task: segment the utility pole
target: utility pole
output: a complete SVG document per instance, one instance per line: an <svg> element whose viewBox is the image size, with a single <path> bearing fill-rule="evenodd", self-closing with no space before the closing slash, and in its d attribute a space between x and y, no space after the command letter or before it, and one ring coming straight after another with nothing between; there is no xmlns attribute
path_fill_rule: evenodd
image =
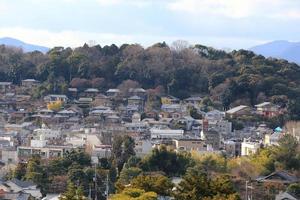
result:
<svg viewBox="0 0 300 200"><path fill-rule="evenodd" d="M106 179L106 200L108 200L109 194L109 171L108 171Z"/></svg>
<svg viewBox="0 0 300 200"><path fill-rule="evenodd" d="M93 199L97 200L97 178L96 167L96 163L94 166L94 175L95 189L95 198Z"/></svg>
<svg viewBox="0 0 300 200"><path fill-rule="evenodd" d="M246 200L248 200L248 181L246 181Z"/></svg>

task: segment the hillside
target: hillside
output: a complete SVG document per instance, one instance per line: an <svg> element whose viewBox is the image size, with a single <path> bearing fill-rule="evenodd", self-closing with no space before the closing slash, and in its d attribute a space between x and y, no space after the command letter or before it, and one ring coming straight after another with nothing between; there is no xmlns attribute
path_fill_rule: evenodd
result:
<svg viewBox="0 0 300 200"><path fill-rule="evenodd" d="M285 59L291 62L293 62L300 63L300 42L291 42L285 41L281 40L283 41L276 41L260 45L254 47L249 50L251 50L258 54L260 54L267 57L272 57Z"/></svg>
<svg viewBox="0 0 300 200"><path fill-rule="evenodd" d="M16 47L18 48L22 48L24 52L40 51L41 52L46 53L49 49L50 48L46 47L30 44L24 42L13 38L5 37L4 38L0 38L0 45L2 44L8 46Z"/></svg>
<svg viewBox="0 0 300 200"><path fill-rule="evenodd" d="M122 82L129 79L145 89L162 89L167 93L183 99L192 95L209 96L214 104L224 109L241 104L251 105L268 100L284 106L289 106L291 116L295 119L300 117L300 69L298 65L282 60L266 58L245 50L234 51L230 53L199 45L188 48L178 48L170 47L164 43L158 43L146 49L137 44L131 45L125 44L120 47L114 45L101 47L97 46L90 47L86 45L75 49L58 47L51 50L46 54L36 52L24 53L0 45L0 81L11 81L17 83L26 78L35 78L45 83L36 92L35 96L39 97L49 93L66 93L68 86L80 88L97 87L103 92L110 88L118 87Z"/></svg>

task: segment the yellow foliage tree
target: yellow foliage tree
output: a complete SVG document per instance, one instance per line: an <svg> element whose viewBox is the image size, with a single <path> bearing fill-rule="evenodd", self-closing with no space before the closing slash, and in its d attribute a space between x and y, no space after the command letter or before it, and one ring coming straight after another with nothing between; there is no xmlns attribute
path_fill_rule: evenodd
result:
<svg viewBox="0 0 300 200"><path fill-rule="evenodd" d="M47 106L48 110L51 110L57 112L58 111L62 108L63 104L63 102L59 100L57 101L48 103Z"/></svg>

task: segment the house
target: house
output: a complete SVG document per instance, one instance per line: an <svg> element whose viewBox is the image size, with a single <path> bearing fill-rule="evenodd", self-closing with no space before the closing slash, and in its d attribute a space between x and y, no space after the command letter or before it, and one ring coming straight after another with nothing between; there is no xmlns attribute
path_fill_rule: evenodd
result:
<svg viewBox="0 0 300 200"><path fill-rule="evenodd" d="M94 98L99 92L100 91L96 88L89 88L85 90L84 93L85 97L90 97Z"/></svg>
<svg viewBox="0 0 300 200"><path fill-rule="evenodd" d="M216 151L220 149L221 147L221 134L217 131L213 129L207 130L203 129L200 134L200 138L205 141L205 143L211 147L213 149L211 150L216 150Z"/></svg>
<svg viewBox="0 0 300 200"><path fill-rule="evenodd" d="M146 132L148 129L149 128L148 123L142 122L135 122L131 123L125 123L126 132L129 132L142 133Z"/></svg>
<svg viewBox="0 0 300 200"><path fill-rule="evenodd" d="M142 139L140 140L136 139L135 142L135 151L137 156L139 157L143 157L151 153L152 149L152 144L150 140L142 140Z"/></svg>
<svg viewBox="0 0 300 200"><path fill-rule="evenodd" d="M224 112L217 110L213 110L208 112L207 112L204 117L206 118L204 119L211 120L221 120L225 118L225 112Z"/></svg>
<svg viewBox="0 0 300 200"><path fill-rule="evenodd" d="M0 190L10 193L20 193L29 194L33 197L37 199L39 199L43 196L42 195L39 188L38 189L37 185L30 181L22 181L15 178L12 179L4 182L3 181L0 185Z"/></svg>
<svg viewBox="0 0 300 200"><path fill-rule="evenodd" d="M40 85L40 82L34 79L26 79L21 81L22 86L28 88L32 88L36 87Z"/></svg>
<svg viewBox="0 0 300 200"><path fill-rule="evenodd" d="M242 141L238 139L229 139L231 140L224 141L224 148L227 156L232 157L236 157L241 155L241 145Z"/></svg>
<svg viewBox="0 0 300 200"><path fill-rule="evenodd" d="M3 200L13 200L11 199L18 200L29 200L36 199L33 196L27 193L21 192L5 192L5 191L0 189L0 199Z"/></svg>
<svg viewBox="0 0 300 200"><path fill-rule="evenodd" d="M94 97L93 105L100 106L106 106L110 107L112 106L112 102L109 97L103 94L98 94L98 95Z"/></svg>
<svg viewBox="0 0 300 200"><path fill-rule="evenodd" d="M207 146L204 140L198 139L192 139L182 138L180 139L173 139L174 144L176 152L185 151L196 151L200 152L205 151L207 150Z"/></svg>
<svg viewBox="0 0 300 200"><path fill-rule="evenodd" d="M91 157L92 163L97 163L99 162L99 158L110 158L112 153L111 150L112 152L112 146L110 145L94 145L92 149Z"/></svg>
<svg viewBox="0 0 300 200"><path fill-rule="evenodd" d="M280 114L280 107L277 105L275 105L270 102L265 102L255 105L256 109L256 113L259 115L269 118L277 116Z"/></svg>
<svg viewBox="0 0 300 200"><path fill-rule="evenodd" d="M89 97L83 97L79 98L76 102L76 103L78 106L78 107L82 108L86 108L90 107L90 106L93 101L93 99Z"/></svg>
<svg viewBox="0 0 300 200"><path fill-rule="evenodd" d="M140 112L144 110L144 101L141 97L137 96L132 96L127 99L129 107L130 106L137 106L139 111Z"/></svg>
<svg viewBox="0 0 300 200"><path fill-rule="evenodd" d="M264 135L264 144L265 146L278 145L278 143L279 139L285 134L281 131L283 130L279 127L275 128L275 129L273 133L269 133Z"/></svg>
<svg viewBox="0 0 300 200"><path fill-rule="evenodd" d="M10 92L13 88L12 82L0 82L0 93L5 93Z"/></svg>
<svg viewBox="0 0 300 200"><path fill-rule="evenodd" d="M226 111L226 115L232 118L235 117L247 115L249 115L251 110L248 106L243 105L239 105L241 106L238 106Z"/></svg>
<svg viewBox="0 0 300 200"><path fill-rule="evenodd" d="M266 176L260 177L257 178L256 181L262 183L278 183L282 184L287 185L294 183L298 183L299 181L299 180L296 176L292 175L285 171L276 171Z"/></svg>
<svg viewBox="0 0 300 200"><path fill-rule="evenodd" d="M173 96L169 95L161 97L161 103L164 104L179 104L180 103L180 99L177 98Z"/></svg>
<svg viewBox="0 0 300 200"><path fill-rule="evenodd" d="M196 106L201 104L202 100L202 97L196 96L194 97L190 97L183 100L185 102L183 103L189 104L196 105Z"/></svg>
<svg viewBox="0 0 300 200"><path fill-rule="evenodd" d="M12 164L17 164L17 151L13 148L5 148L1 150L1 161L5 163L5 164L9 164L14 163Z"/></svg>
<svg viewBox="0 0 300 200"><path fill-rule="evenodd" d="M118 89L110 89L106 91L107 96L110 97L115 97L119 96L120 92L120 90Z"/></svg>
<svg viewBox="0 0 300 200"><path fill-rule="evenodd" d="M275 200L299 200L300 198L299 194L297 197L296 195L286 191L287 192L280 192L280 193L276 195Z"/></svg>
<svg viewBox="0 0 300 200"><path fill-rule="evenodd" d="M54 102L61 101L65 103L69 100L68 99L66 95L52 94L50 95L48 95L44 97L44 101L47 102Z"/></svg>
<svg viewBox="0 0 300 200"><path fill-rule="evenodd" d="M69 98L74 99L78 97L78 89L76 88L68 88L68 97L71 97Z"/></svg>
<svg viewBox="0 0 300 200"><path fill-rule="evenodd" d="M142 88L130 88L129 90L129 94L133 96L138 96L144 99L146 95L146 90L145 90Z"/></svg>
<svg viewBox="0 0 300 200"><path fill-rule="evenodd" d="M25 161L31 157L33 155L39 155L44 159L55 158L64 156L66 152L67 152L74 148L72 146L68 146L62 145L61 146L55 145L48 145L43 141L39 142L44 144L39 145L37 142L32 146L18 146L17 148L17 152L18 160L21 161Z"/></svg>
<svg viewBox="0 0 300 200"><path fill-rule="evenodd" d="M181 112L182 110L182 108L180 104L164 104L161 106L161 110L169 113L176 112Z"/></svg>
<svg viewBox="0 0 300 200"><path fill-rule="evenodd" d="M152 128L150 129L151 139L176 139L183 138L184 131L179 129L166 129L156 128Z"/></svg>
<svg viewBox="0 0 300 200"><path fill-rule="evenodd" d="M260 150L261 144L258 142L254 141L250 141L246 139L244 139L244 140L241 144L241 156L246 156L254 154L258 151L259 148Z"/></svg>

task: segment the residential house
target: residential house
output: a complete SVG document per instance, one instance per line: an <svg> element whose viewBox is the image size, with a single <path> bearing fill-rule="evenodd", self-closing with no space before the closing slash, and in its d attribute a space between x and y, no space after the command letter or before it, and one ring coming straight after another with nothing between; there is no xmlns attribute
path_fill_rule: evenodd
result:
<svg viewBox="0 0 300 200"><path fill-rule="evenodd" d="M184 131L179 129L180 130L174 129L166 129L156 128L152 128L150 129L151 139L176 139L183 138L184 134Z"/></svg>
<svg viewBox="0 0 300 200"><path fill-rule="evenodd" d="M245 115L249 115L251 114L251 110L250 107L243 105L239 105L241 106L238 106L226 111L226 115L232 118L235 117L243 116Z"/></svg>
<svg viewBox="0 0 300 200"><path fill-rule="evenodd" d="M124 125L127 133L128 132L143 133L145 133L149 128L149 127L148 123L142 122L134 122L132 123L125 123Z"/></svg>
<svg viewBox="0 0 300 200"><path fill-rule="evenodd" d="M84 91L84 95L85 97L89 97L93 98L99 94L99 90L96 88L89 88Z"/></svg>
<svg viewBox="0 0 300 200"><path fill-rule="evenodd" d="M180 103L180 99L177 98L173 96L169 95L161 97L161 103L164 104L179 104Z"/></svg>
<svg viewBox="0 0 300 200"><path fill-rule="evenodd" d="M29 159L32 155L40 155L41 157L42 158L47 159L52 158L63 157L64 156L66 152L67 152L74 148L72 146L60 145L48 145L45 143L44 143L40 145L35 144L38 142L34 142L36 143L32 145L34 146L18 146L17 148L17 152L18 160L21 161L25 161ZM44 141L40 142L41 143Z"/></svg>
<svg viewBox="0 0 300 200"><path fill-rule="evenodd" d="M137 107L139 112L142 112L144 109L144 101L141 97L137 96L132 96L127 99L128 103L128 106L133 106Z"/></svg>
<svg viewBox="0 0 300 200"><path fill-rule="evenodd" d="M130 88L129 90L129 94L133 96L137 96L143 98L141 99L145 99L146 95L146 90L145 90L142 88Z"/></svg>
<svg viewBox="0 0 300 200"><path fill-rule="evenodd" d="M92 163L96 163L96 165L99 161L99 158L110 158L112 154L112 146L110 145L94 145L92 149L91 157Z"/></svg>
<svg viewBox="0 0 300 200"><path fill-rule="evenodd" d="M256 181L262 183L278 183L282 184L287 185L294 183L299 183L299 179L295 176L285 171L276 171L266 176L260 177L257 178Z"/></svg>
<svg viewBox="0 0 300 200"><path fill-rule="evenodd" d="M100 106L106 106L110 107L112 106L112 102L109 97L103 94L98 94L98 95L94 97L93 105Z"/></svg>
<svg viewBox="0 0 300 200"><path fill-rule="evenodd" d="M207 112L204 117L209 121L212 120L221 120L225 118L225 112L224 112L217 110L214 110Z"/></svg>
<svg viewBox="0 0 300 200"><path fill-rule="evenodd" d="M198 106L200 105L202 101L202 97L196 96L192 97L190 97L183 100L184 102L184 103L193 105Z"/></svg>
<svg viewBox="0 0 300 200"><path fill-rule="evenodd" d="M270 102L265 102L255 105L256 109L256 113L259 115L269 118L277 116L281 113L280 111L280 107L277 105L275 105Z"/></svg>
<svg viewBox="0 0 300 200"><path fill-rule="evenodd" d="M276 194L275 200L299 200L300 198L300 196L286 191L287 192L280 192L277 196Z"/></svg>
<svg viewBox="0 0 300 200"><path fill-rule="evenodd" d="M52 95L48 95L44 97L44 101L47 102L52 102L61 101L65 103L67 103L68 99L69 98L65 95L55 94L50 94Z"/></svg>
<svg viewBox="0 0 300 200"><path fill-rule="evenodd" d="M78 96L78 89L76 88L68 88L68 97L70 97L72 99L76 99Z"/></svg>
<svg viewBox="0 0 300 200"><path fill-rule="evenodd" d="M42 197L40 190L37 185L30 181L23 181L13 178L13 179L5 181L0 184L0 190L10 193L20 193L29 194L33 197L37 199L41 199Z"/></svg>
<svg viewBox="0 0 300 200"><path fill-rule="evenodd" d="M136 139L135 142L135 151L137 156L140 157L144 157L152 152L152 144L150 140Z"/></svg>
<svg viewBox="0 0 300 200"><path fill-rule="evenodd" d="M110 89L106 91L106 95L111 98L112 97L116 97L120 95L120 90L118 89Z"/></svg>
<svg viewBox="0 0 300 200"><path fill-rule="evenodd" d="M6 93L11 92L13 88L12 82L0 82L0 93L4 93L2 94Z"/></svg>
<svg viewBox="0 0 300 200"><path fill-rule="evenodd" d="M40 85L40 82L34 79L24 79L26 80L22 80L21 83L23 87L28 88L34 88Z"/></svg>
<svg viewBox="0 0 300 200"><path fill-rule="evenodd" d="M224 149L226 153L226 155L230 157L234 157L241 156L241 145L242 141L239 139L232 139L224 141Z"/></svg>
<svg viewBox="0 0 300 200"><path fill-rule="evenodd" d="M256 141L252 141L245 138L243 142L241 144L241 156L246 156L254 154L258 151L259 148L260 150L261 145L262 144Z"/></svg>
<svg viewBox="0 0 300 200"><path fill-rule="evenodd" d="M183 138L179 139L173 139L174 144L176 152L187 151L196 151L200 152L207 151L207 145L204 140L198 139L194 139Z"/></svg>
<svg viewBox="0 0 300 200"><path fill-rule="evenodd" d="M217 131L213 129L208 129L210 130L203 129L200 134L200 138L205 141L206 144L208 145L213 149L211 150L218 151L221 147L221 134Z"/></svg>

